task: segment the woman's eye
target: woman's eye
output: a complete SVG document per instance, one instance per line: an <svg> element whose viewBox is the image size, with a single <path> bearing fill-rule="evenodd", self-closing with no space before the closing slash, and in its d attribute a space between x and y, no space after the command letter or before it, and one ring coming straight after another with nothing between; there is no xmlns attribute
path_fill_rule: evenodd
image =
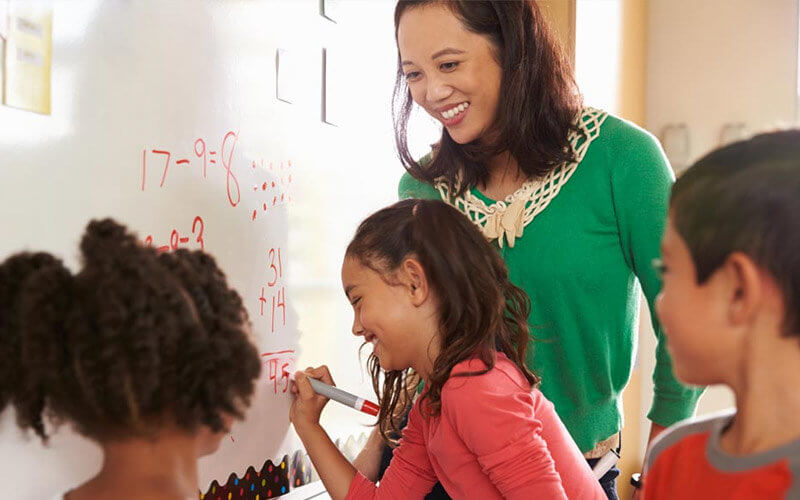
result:
<svg viewBox="0 0 800 500"><path fill-rule="evenodd" d="M351 302L351 304L354 308L360 301L361 299L359 296L358 298L354 298Z"/></svg>
<svg viewBox="0 0 800 500"><path fill-rule="evenodd" d="M419 72L410 72L405 74L405 76L408 81L410 81L414 80L418 78L420 74Z"/></svg>
<svg viewBox="0 0 800 500"><path fill-rule="evenodd" d="M440 65L440 69L441 69L445 71L451 71L455 69L458 65L460 63L456 62L447 62Z"/></svg>

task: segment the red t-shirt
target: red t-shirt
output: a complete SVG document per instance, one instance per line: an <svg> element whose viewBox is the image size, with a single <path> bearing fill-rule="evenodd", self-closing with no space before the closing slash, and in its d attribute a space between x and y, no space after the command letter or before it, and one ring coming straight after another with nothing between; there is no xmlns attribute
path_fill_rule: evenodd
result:
<svg viewBox="0 0 800 500"><path fill-rule="evenodd" d="M800 439L772 450L745 456L733 456L722 450L719 444L721 435L731 422L736 412L728 411L699 420L692 420L676 425L653 443L646 459L643 494L643 500L687 500L704 499L746 500L800 499Z"/></svg>
<svg viewBox="0 0 800 500"><path fill-rule="evenodd" d="M413 406L399 446L395 450L390 465L378 487L358 473L350 486L347 499L422 499L438 480L453 499L562 499L605 500L606 497L584 458L556 413L553 406L538 389L532 389L523 375L507 357L498 352L496 365L484 375L450 378L443 387L441 397L441 414L437 417L424 416L419 407L419 399ZM469 360L456 365L451 373L482 370L486 368L480 360Z"/></svg>

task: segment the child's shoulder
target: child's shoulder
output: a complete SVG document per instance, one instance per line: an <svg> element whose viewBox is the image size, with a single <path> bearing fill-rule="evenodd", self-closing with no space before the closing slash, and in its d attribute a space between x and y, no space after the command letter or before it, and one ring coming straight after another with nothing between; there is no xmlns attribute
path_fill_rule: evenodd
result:
<svg viewBox="0 0 800 500"><path fill-rule="evenodd" d="M486 364L478 358L469 359L456 364L451 370L451 375L442 389L442 400L454 401L463 399L472 400L477 397L488 393L509 395L516 393L531 393L531 387L527 380L517 366L502 353L497 353L494 366L485 373L477 375L466 375L466 373L483 371L487 368Z"/></svg>
<svg viewBox="0 0 800 500"><path fill-rule="evenodd" d="M519 437L520 433L533 432L539 425L536 420L537 411L554 411L542 405L546 401L541 393L532 387L517 366L503 355L498 353L493 367L485 373L467 376L465 372L479 372L487 369L486 365L478 359L470 359L455 365L451 371L451 375L442 388L441 395L441 417L465 440L474 444L488 440L495 444L490 445L486 441L487 449L495 446L497 436L504 436L508 439Z"/></svg>
<svg viewBox="0 0 800 500"><path fill-rule="evenodd" d="M659 457L673 450L684 447L694 448L705 444L707 437L714 431L728 424L735 414L735 410L731 409L697 418L691 418L678 423L666 430L654 440L649 449L645 461L647 470L651 469Z"/></svg>

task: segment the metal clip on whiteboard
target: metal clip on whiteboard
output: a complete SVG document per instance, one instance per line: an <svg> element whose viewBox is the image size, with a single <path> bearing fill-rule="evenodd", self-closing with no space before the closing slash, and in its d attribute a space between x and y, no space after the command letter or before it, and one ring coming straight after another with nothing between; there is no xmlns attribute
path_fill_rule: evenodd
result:
<svg viewBox="0 0 800 500"><path fill-rule="evenodd" d="M665 152L675 172L680 172L688 167L690 152L690 139L688 127L685 123L679 123L675 124L668 124L662 130L660 139Z"/></svg>

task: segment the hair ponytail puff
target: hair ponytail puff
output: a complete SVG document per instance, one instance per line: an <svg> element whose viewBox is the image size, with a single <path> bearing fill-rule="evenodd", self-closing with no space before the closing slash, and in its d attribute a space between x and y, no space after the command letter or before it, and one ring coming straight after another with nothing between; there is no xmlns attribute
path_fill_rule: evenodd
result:
<svg viewBox="0 0 800 500"><path fill-rule="evenodd" d="M56 264L34 274L27 281L21 295L19 307L21 319L20 325L23 336L20 359L24 367L25 374L14 402L19 426L23 428L31 428L41 437L46 439L43 417L49 396L63 384L65 354L69 344L67 337L74 300L74 279L70 271L58 260Z"/></svg>
<svg viewBox="0 0 800 500"><path fill-rule="evenodd" d="M119 261L123 256L129 255L139 246L135 236L127 231L125 227L109 218L99 220L95 219L89 222L81 242L80 247L85 264L90 267L98 266L102 268L106 265L112 265Z"/></svg>
<svg viewBox="0 0 800 500"><path fill-rule="evenodd" d="M65 287L70 286L72 277L61 261L46 253L21 253L8 258L0 267L0 357L3 361L0 365L0 411L8 404L13 404L17 412L18 424L23 428L33 428L39 436L45 437L42 419L46 397L42 370L53 370L47 363L53 358L47 354L53 351L58 342L54 337L67 312L70 293ZM43 303L38 297L45 297L46 306L31 308L32 303Z"/></svg>

